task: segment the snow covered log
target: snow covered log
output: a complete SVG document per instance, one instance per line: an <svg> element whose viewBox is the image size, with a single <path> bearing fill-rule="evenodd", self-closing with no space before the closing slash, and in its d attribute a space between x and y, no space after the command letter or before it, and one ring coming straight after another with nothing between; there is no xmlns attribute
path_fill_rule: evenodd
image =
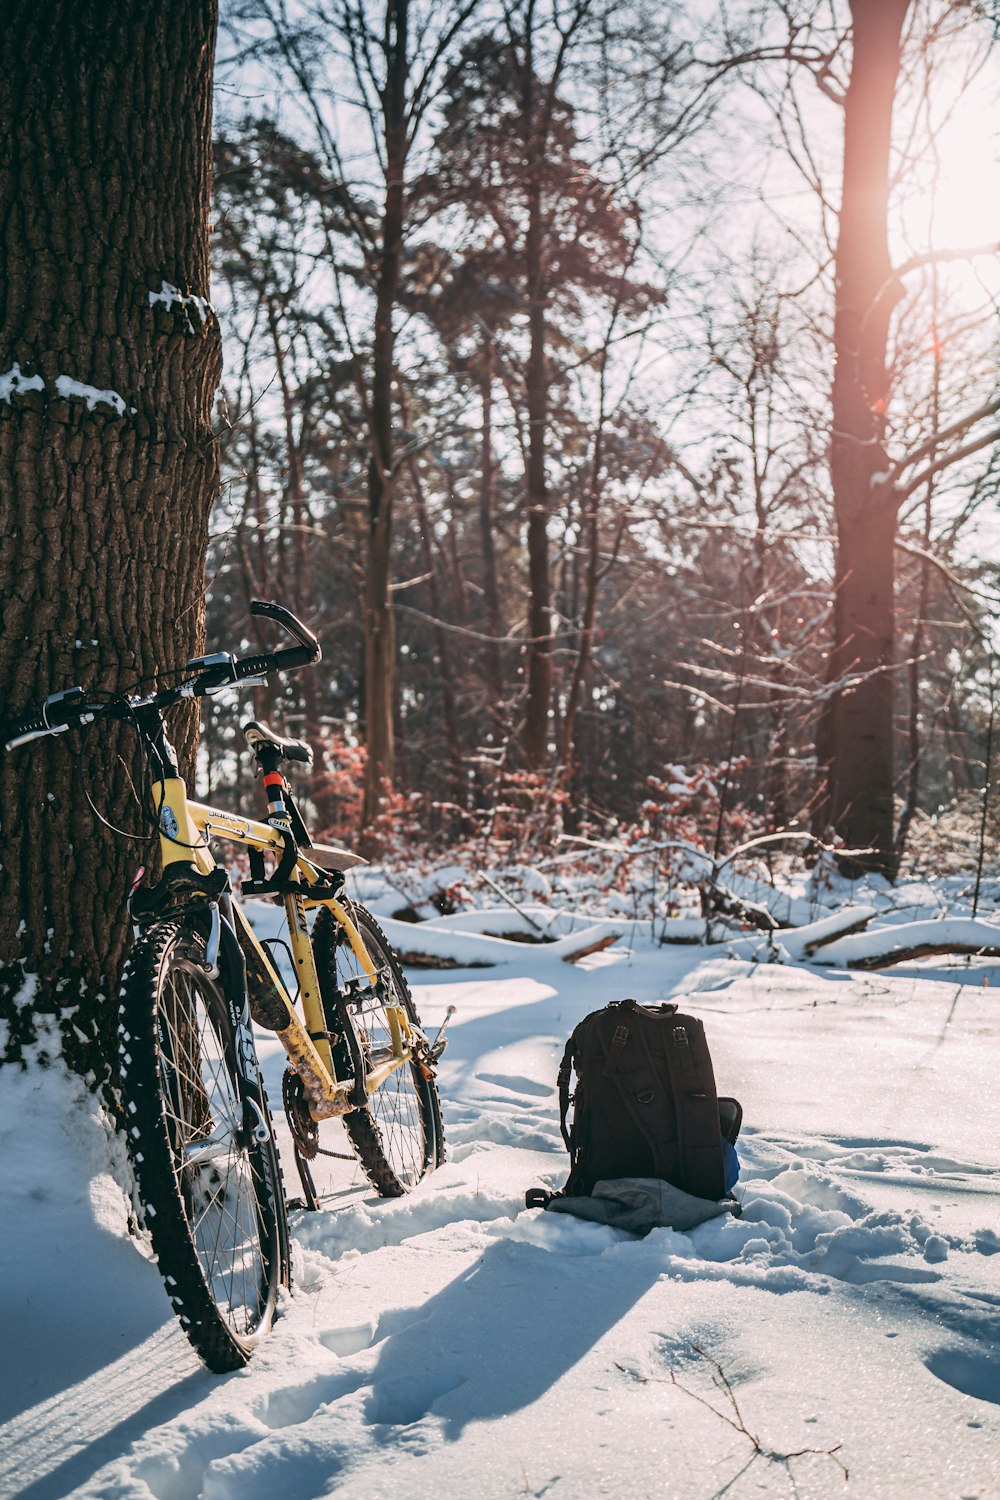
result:
<svg viewBox="0 0 1000 1500"><path fill-rule="evenodd" d="M803 961L823 947L827 947L836 941L863 930L877 914L876 907L868 905L850 905L820 920L798 927L781 929L774 935L794 960Z"/></svg>
<svg viewBox="0 0 1000 1500"><path fill-rule="evenodd" d="M660 942L664 944L698 944L705 942L706 926L705 919L698 917L672 917L664 920L661 931Z"/></svg>
<svg viewBox="0 0 1000 1500"><path fill-rule="evenodd" d="M854 969L873 970L924 957L949 954L1000 957L1000 925L973 918L945 918L899 924L844 936L823 946L821 953L811 958L814 963Z"/></svg>
<svg viewBox="0 0 1000 1500"><path fill-rule="evenodd" d="M531 943L464 931L437 923L407 923L396 919L381 917L379 922L404 964L417 967L467 968L490 967L512 963L522 964L557 958L566 962L572 962L615 942L631 924L608 920L596 921L555 941Z"/></svg>
<svg viewBox="0 0 1000 1500"><path fill-rule="evenodd" d="M507 906L469 908L448 915L428 917L428 922L436 928L517 940L522 937L528 941L551 941L606 923L608 919L600 915L574 912L537 903L525 903L517 909ZM612 924L616 933L625 930L622 921L616 921Z"/></svg>

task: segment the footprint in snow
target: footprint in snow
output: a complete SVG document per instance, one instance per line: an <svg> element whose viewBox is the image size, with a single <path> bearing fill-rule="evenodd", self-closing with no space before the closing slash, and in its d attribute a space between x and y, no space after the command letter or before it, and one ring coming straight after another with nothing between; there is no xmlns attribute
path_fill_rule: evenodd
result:
<svg viewBox="0 0 1000 1500"><path fill-rule="evenodd" d="M542 1098L547 1098L555 1094L555 1088L547 1083L540 1083L524 1076L487 1073L477 1073L475 1076L479 1081L499 1087L514 1093L527 1094Z"/></svg>
<svg viewBox="0 0 1000 1500"><path fill-rule="evenodd" d="M539 1121L522 1122L523 1117L518 1115L507 1117L481 1115L474 1123L468 1126L448 1129L448 1137L453 1146L457 1148L467 1148L466 1154L487 1144L517 1146L531 1150L550 1150L559 1139L557 1125L544 1129L538 1129ZM451 1151L452 1161L462 1160L459 1149Z"/></svg>
<svg viewBox="0 0 1000 1500"><path fill-rule="evenodd" d="M256 1414L269 1427L275 1431L305 1423L323 1407L354 1393L367 1383L368 1376L361 1374L326 1374L279 1389L270 1393Z"/></svg>
<svg viewBox="0 0 1000 1500"><path fill-rule="evenodd" d="M434 1378L422 1375L417 1377L409 1376L389 1379L374 1386L365 1404L365 1420L372 1425L404 1427L418 1422L430 1412L435 1402L466 1383L466 1377L438 1375Z"/></svg>
<svg viewBox="0 0 1000 1500"><path fill-rule="evenodd" d="M355 1324L322 1331L319 1335L319 1340L329 1351L342 1358L346 1358L356 1354L371 1346L376 1340L376 1325L372 1320L363 1323Z"/></svg>
<svg viewBox="0 0 1000 1500"><path fill-rule="evenodd" d="M811 1149L802 1145L798 1148L801 1155L814 1154L834 1167L857 1171L881 1172L902 1168L919 1173L948 1176L997 1176L995 1166L980 1162L965 1161L949 1156L937 1154L929 1143L892 1139L879 1140L848 1137L831 1137L830 1146Z"/></svg>
<svg viewBox="0 0 1000 1500"><path fill-rule="evenodd" d="M977 1350L966 1350L947 1346L929 1355L925 1361L927 1369L941 1381L962 1393L976 1399L1000 1405L1000 1358L988 1356Z"/></svg>

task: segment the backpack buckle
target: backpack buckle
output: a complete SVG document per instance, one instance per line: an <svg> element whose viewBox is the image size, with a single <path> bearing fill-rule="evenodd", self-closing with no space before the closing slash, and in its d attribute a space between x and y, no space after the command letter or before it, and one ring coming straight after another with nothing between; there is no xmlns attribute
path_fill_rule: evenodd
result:
<svg viewBox="0 0 1000 1500"><path fill-rule="evenodd" d="M606 1060L602 1069L602 1075L606 1077L612 1076L616 1070L622 1054L627 1043L629 1035L629 1029L627 1025L621 1024L615 1030Z"/></svg>

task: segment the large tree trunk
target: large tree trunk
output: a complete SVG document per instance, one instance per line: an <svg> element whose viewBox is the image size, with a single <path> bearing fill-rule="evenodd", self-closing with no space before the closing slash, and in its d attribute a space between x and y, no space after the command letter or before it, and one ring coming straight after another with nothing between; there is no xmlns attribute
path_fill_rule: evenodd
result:
<svg viewBox="0 0 1000 1500"><path fill-rule="evenodd" d="M125 0L113 7L74 0L8 0L0 65L0 221L4 226L5 265L0 292L0 715L13 718L56 689L78 684L112 689L181 664L202 645L206 521L219 476L210 414L221 365L218 326L208 299L212 75L216 0L177 0L165 6ZM70 1065L104 1079L118 975L127 935L124 900L138 847L100 827L85 803L84 784L111 822L142 828L130 781L135 736L98 726L87 741L82 769L76 736L34 742L0 760L0 1007L7 1060L18 1057L44 1014L55 1018ZM195 721L179 726L182 749L193 750Z"/></svg>
<svg viewBox="0 0 1000 1500"><path fill-rule="evenodd" d="M818 748L827 768L829 821L850 848L872 851L851 861L856 869L893 870L893 720L895 499L879 486L878 475L889 468L883 444L888 390L886 351L889 322L897 297L888 250L887 227L892 108L899 67L901 31L911 0L852 0L853 62L846 101L843 189L836 263L835 361L831 461L837 540L833 648L828 669L831 683L851 676L855 681L835 694Z"/></svg>
<svg viewBox="0 0 1000 1500"><path fill-rule="evenodd" d="M391 554L394 487L392 424L395 359L394 313L399 291L405 207L405 174L407 153L406 92L408 73L408 0L387 0L386 34L387 76L383 100L386 172L386 196L383 214L370 403L370 451L368 482L369 522L364 614L364 713L367 756L362 820L366 830L382 808L386 786L391 786L395 775L394 710L396 650L391 594ZM363 844L371 850L372 836L364 835Z"/></svg>

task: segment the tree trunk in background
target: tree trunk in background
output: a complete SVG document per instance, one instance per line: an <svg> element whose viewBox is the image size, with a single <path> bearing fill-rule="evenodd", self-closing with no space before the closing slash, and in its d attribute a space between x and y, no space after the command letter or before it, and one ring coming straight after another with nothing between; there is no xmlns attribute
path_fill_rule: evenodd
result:
<svg viewBox="0 0 1000 1500"><path fill-rule="evenodd" d="M438 623L433 627L440 677L442 712L452 780L451 796L458 802L462 800L462 763L450 647L447 632ZM442 619L442 605L432 539L432 525L426 503L422 480L417 462L411 458L408 465L410 472L419 531L419 540L423 566L427 579L431 610L436 622Z"/></svg>
<svg viewBox="0 0 1000 1500"><path fill-rule="evenodd" d="M367 756L363 805L363 831L376 819L384 801L384 788L391 785L396 771L393 714L395 691L395 632L391 604L391 549L394 482L392 424L395 346L394 313L399 290L405 205L404 177L407 157L406 94L408 71L408 0L387 0L386 32L387 70L383 101L386 162L386 197L383 211L369 418L371 451L368 478L369 525L364 607L364 713ZM372 849L371 838L363 834L363 846Z"/></svg>
<svg viewBox="0 0 1000 1500"><path fill-rule="evenodd" d="M552 689L551 588L548 530L549 506L546 476L548 397L546 302L543 211L541 181L545 143L535 124L533 59L530 26L527 30L524 75L524 127L528 148L528 219L525 242L525 265L528 301L529 349L526 377L528 438L525 482L529 587L527 665L527 696L522 744L526 765L533 770L543 770L548 764Z"/></svg>
<svg viewBox="0 0 1000 1500"><path fill-rule="evenodd" d="M832 394L831 470L837 535L833 647L828 676L833 683L850 674L867 674L852 687L835 695L820 734L819 759L826 764L829 820L849 847L873 851L849 861L853 869L892 872L894 826L893 787L894 541L896 526L896 498L879 487L878 475L889 468L883 444L889 385L885 362L889 323L898 294L889 257L887 231L891 119L900 58L900 36L911 0L852 0L853 62L846 100L843 189L836 263L835 366Z"/></svg>
<svg viewBox="0 0 1000 1500"><path fill-rule="evenodd" d="M490 701L488 707L498 741L502 738L505 719L503 672L499 641L504 632L498 577L495 538L496 508L496 466L493 450L493 389L495 366L495 347L493 337L486 333L483 338L483 362L480 383L482 421L481 428L481 455L479 497L479 537L483 568L482 579L488 633L495 639L485 647L484 673Z"/></svg>
<svg viewBox="0 0 1000 1500"><path fill-rule="evenodd" d="M569 786L575 774L574 759L577 716L582 702L593 652L597 599L600 580L600 521L601 473L603 462L603 424L598 427L595 443L590 486L582 519L586 550L586 567L582 615L578 636L577 657L566 698L566 707L560 732L559 755Z"/></svg>
<svg viewBox="0 0 1000 1500"><path fill-rule="evenodd" d="M301 433L295 431L296 393L289 378L287 356L282 344L281 321L273 300L268 298L267 313L281 398L287 464L284 486L285 511L292 528L291 545L293 587L290 600L281 599L299 614L310 615L312 604L312 583L307 535L310 519L306 497ZM313 748L314 760L309 776L309 794L315 808L318 825L322 827L333 817L333 811L324 789L327 778L326 752L320 732L315 673L306 671L296 683L303 719L295 731ZM276 705L281 695L280 679L272 679L275 691L272 702Z"/></svg>
<svg viewBox="0 0 1000 1500"><path fill-rule="evenodd" d="M216 0L179 0L162 6L131 0L110 7L73 0L8 0L0 59L0 212L5 260L0 297L0 715L12 718L64 686L117 688L147 674L177 667L201 648L207 516L218 485L217 450L210 419L221 366L218 326L208 298L212 80ZM56 1018L67 1059L78 1072L106 1079L117 980L128 933L123 903L140 847L102 829L85 803L77 762L79 738L68 735L28 745L0 759L0 1016L6 1024L6 1060L17 1059L44 1014ZM86 785L106 817L124 827L141 827L130 784L135 736L99 726L85 748ZM176 724L181 750L193 753L196 720Z"/></svg>

